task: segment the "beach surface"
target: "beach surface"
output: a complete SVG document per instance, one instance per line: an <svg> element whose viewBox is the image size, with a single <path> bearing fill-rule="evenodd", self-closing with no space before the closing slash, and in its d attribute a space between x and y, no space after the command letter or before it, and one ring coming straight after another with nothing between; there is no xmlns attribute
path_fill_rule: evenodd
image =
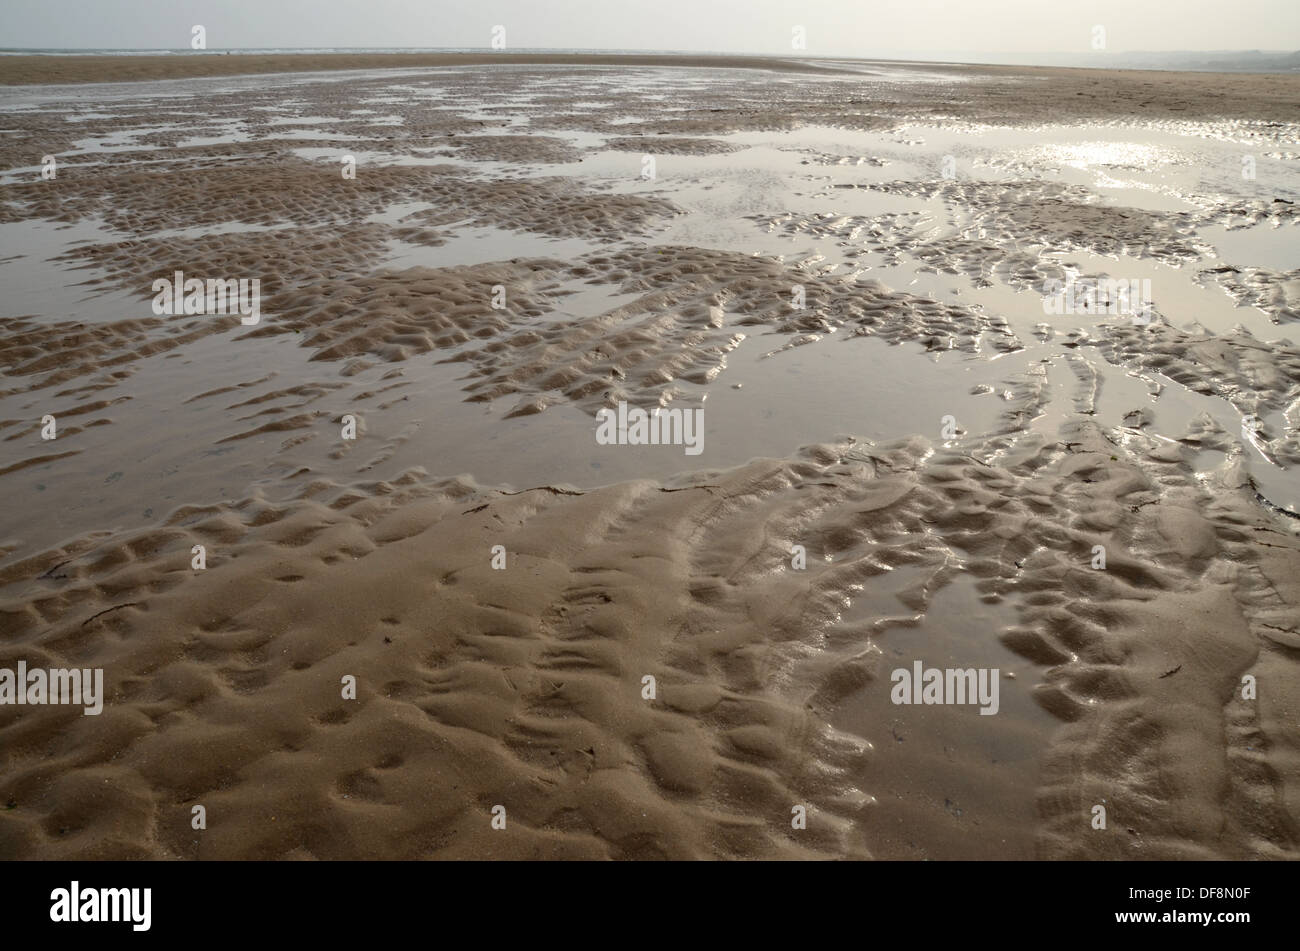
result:
<svg viewBox="0 0 1300 951"><path fill-rule="evenodd" d="M1300 78L726 57L478 53L0 58L0 447L0 668L103 670L102 713L69 704L0 704L0 858L205 859L503 858L1284 859L1300 853ZM257 311L159 313L155 282L257 280ZM996 702L899 703L895 675L919 668L993 673ZM599 427L619 406L701 421L696 440L608 445Z"/></svg>

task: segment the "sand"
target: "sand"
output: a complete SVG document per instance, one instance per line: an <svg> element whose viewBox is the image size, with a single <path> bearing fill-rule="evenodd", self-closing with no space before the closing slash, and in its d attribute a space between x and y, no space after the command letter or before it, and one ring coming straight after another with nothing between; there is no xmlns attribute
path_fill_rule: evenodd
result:
<svg viewBox="0 0 1300 951"><path fill-rule="evenodd" d="M0 83L122 83L67 104L45 87L6 90L0 217L11 294L0 317L0 484L8 499L0 547L0 666L103 668L105 708L0 705L0 857L28 859L1295 858L1300 850L1300 679L1300 357L1295 264L1253 258L1243 234L1272 250L1294 244L1300 79L698 57L348 56L4 57ZM893 704L890 673L914 663L1000 670L1000 710ZM152 313L152 283L175 273L261 278L261 319ZM704 409L705 451L595 444L596 414L619 406ZM1110 314L1045 315L1037 297L1051 280L1154 275L1151 322ZM424 71L187 84L198 103L164 98L185 77L388 67ZM1258 181L1236 175L1242 151L1261 162ZM41 180L38 159L59 155L57 178Z"/></svg>

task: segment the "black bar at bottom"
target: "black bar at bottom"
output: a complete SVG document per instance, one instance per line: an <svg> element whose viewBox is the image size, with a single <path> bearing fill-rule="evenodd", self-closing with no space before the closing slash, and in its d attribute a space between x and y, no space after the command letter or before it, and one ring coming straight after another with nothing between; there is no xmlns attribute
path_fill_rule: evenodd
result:
<svg viewBox="0 0 1300 951"><path fill-rule="evenodd" d="M368 863L8 863L0 864L0 899L7 938L23 935L128 940L257 937L273 930L300 941L378 938L389 933L425 934L431 941L463 940L476 933L495 942L510 934L537 938L585 932L591 939L619 934L662 940L693 937L700 927L736 937L750 932L769 942L786 930L804 935L879 925L928 942L946 936L995 940L1038 925L1071 936L1167 935L1180 940L1193 932L1231 941L1260 927L1282 928L1294 903L1295 866L1290 863L704 863L684 864ZM84 921L84 917L115 917L118 921Z"/></svg>

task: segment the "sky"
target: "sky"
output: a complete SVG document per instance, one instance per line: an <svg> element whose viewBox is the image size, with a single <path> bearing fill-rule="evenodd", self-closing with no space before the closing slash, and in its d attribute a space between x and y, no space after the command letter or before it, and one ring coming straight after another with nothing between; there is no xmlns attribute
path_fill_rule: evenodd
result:
<svg viewBox="0 0 1300 951"><path fill-rule="evenodd" d="M507 48L640 49L791 54L795 27L804 28L804 55L881 57L954 52L1090 52L1097 25L1104 28L1106 51L1300 49L1300 0L836 0L0 0L0 48L188 48L193 25L205 27L208 48L325 47L490 47L493 26L504 25Z"/></svg>

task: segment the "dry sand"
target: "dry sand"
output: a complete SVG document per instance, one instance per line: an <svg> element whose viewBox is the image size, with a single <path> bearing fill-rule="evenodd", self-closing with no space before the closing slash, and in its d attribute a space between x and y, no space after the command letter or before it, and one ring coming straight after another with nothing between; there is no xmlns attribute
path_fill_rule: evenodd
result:
<svg viewBox="0 0 1300 951"><path fill-rule="evenodd" d="M1025 164L976 181L941 177L935 156L899 158L926 121L1027 130L1053 119L1233 144L1279 163L1296 160L1300 78L947 67L823 76L794 61L584 56L582 75L554 71L554 56L4 57L0 83L147 80L258 71L515 63L538 68L223 88L179 108L154 98L166 82L97 103L7 112L0 210L7 257L33 289L0 316L0 478L8 501L0 557L0 666L104 668L107 697L99 717L68 706L0 706L0 858L1295 858L1300 847L1300 518L1290 511L1300 455L1300 350L1284 335L1298 318L1296 272L1215 256L1211 229L1264 228L1293 243L1294 205L1265 195L1190 188L1179 207L1129 206ZM869 386L880 373L864 413L895 433L888 440L768 426L769 453L696 464L680 451L584 473L597 410L618 405L706 408L706 419L774 418L783 363L832 352ZM1162 298L1152 325L1090 315L1055 324L994 307L1075 272L1182 274L1188 294L1250 307L1257 334ZM151 282L176 272L262 277L262 323L150 313ZM912 663L1001 669L1001 711L892 705L890 671ZM804 176L794 189L714 177L769 134ZM634 181L642 155L696 162L687 184L622 186L608 170L621 152ZM781 131L821 125L892 146L890 157L830 152ZM963 426L948 435L911 407L947 376ZM63 156L54 182L29 167L51 152ZM764 73L720 72L721 66L783 70L779 96ZM339 177L343 151L362 155L355 182ZM361 417L358 441L339 436L346 412ZM60 420L56 441L39 437L46 412ZM1233 414L1263 418L1259 431L1238 431Z"/></svg>

